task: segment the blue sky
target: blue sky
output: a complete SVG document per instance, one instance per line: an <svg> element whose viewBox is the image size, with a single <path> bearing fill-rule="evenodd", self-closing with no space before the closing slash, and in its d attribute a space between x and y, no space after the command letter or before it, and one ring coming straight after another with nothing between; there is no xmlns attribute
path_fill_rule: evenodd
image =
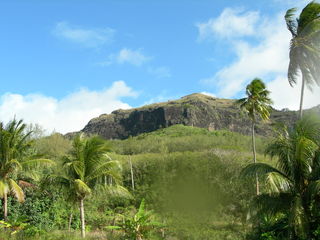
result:
<svg viewBox="0 0 320 240"><path fill-rule="evenodd" d="M287 51L290 35L284 24L283 15L287 8L306 5L307 1L253 0L231 1L191 0L63 0L3 0L0 4L0 67L0 118L6 121L15 115L24 119L28 122L35 122L47 129L63 132L80 130L88 120L101 114L120 108L136 107L148 103L173 99L195 92L202 92L223 98L237 98L243 95L246 84L255 77L260 77L266 81L272 92L276 107L297 109L299 88L289 89L285 77L288 60ZM306 108L320 103L317 90L306 99Z"/></svg>

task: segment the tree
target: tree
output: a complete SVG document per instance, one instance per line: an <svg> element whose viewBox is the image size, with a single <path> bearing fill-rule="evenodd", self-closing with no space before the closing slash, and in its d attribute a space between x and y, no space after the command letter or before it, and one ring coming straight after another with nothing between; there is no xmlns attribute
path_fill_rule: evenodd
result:
<svg viewBox="0 0 320 240"><path fill-rule="evenodd" d="M37 139L35 139L35 147L36 149L39 153L49 157L51 159L57 160L61 159L62 156L66 155L71 148L71 140L65 138L62 134L58 133L52 133L51 135L47 136Z"/></svg>
<svg viewBox="0 0 320 240"><path fill-rule="evenodd" d="M320 4L312 0L301 12L299 18L295 18L296 8L291 8L286 12L285 19L288 29L292 36L290 44L290 51L289 55L290 59L288 70L288 80L291 86L297 83L297 79L301 73L302 77L302 81L300 101L300 111L299 109L300 118L302 117L303 109L304 89L306 85L311 90L316 83L320 87L320 47L319 43L320 39Z"/></svg>
<svg viewBox="0 0 320 240"><path fill-rule="evenodd" d="M119 179L121 178L120 170L121 170L119 163L110 159L106 153L111 150L104 140L96 136L87 138L82 135L77 135L74 139L72 149L68 155L64 157L64 161L62 171L60 168L59 174L53 177L56 181L68 189L69 194L73 199L79 203L81 224L81 234L84 239L85 235L85 216L84 201L86 197L90 195L95 186L100 182L103 183L102 178L105 176L109 176L113 178L115 183L119 183Z"/></svg>
<svg viewBox="0 0 320 240"><path fill-rule="evenodd" d="M23 191L16 181L17 177L19 173L26 175L31 172L34 167L40 163L52 163L50 160L44 159L35 158L35 154L31 151L32 143L33 143L29 136L33 132L29 131L26 131L26 124L24 124L22 120L16 121L18 120L14 119L5 126L1 121L0 124L0 197L3 198L3 206L4 220L8 219L7 218L8 212L7 208L8 200L8 195L13 194L19 202L24 202L24 193Z"/></svg>
<svg viewBox="0 0 320 240"><path fill-rule="evenodd" d="M319 208L319 204L320 182L320 121L319 117L310 116L306 116L299 120L293 129L289 130L285 128L278 132L278 137L268 146L266 153L273 157L277 157L278 161L276 166L263 163L251 164L244 168L242 172L243 176L248 176L255 177L257 174L265 179L268 192L264 193L257 197L256 202L260 210L257 214L261 215L264 213L274 217L285 215L291 230L288 235L292 239L314 239L310 236L311 232L311 224L315 223L315 228L319 227L319 221L315 222L315 218L318 214L318 210L313 210Z"/></svg>
<svg viewBox="0 0 320 240"><path fill-rule="evenodd" d="M253 160L256 164L256 155L255 132L255 124L258 116L259 117L264 120L269 119L272 101L269 97L270 92L267 90L265 85L261 79L255 78L246 88L246 93L247 97L238 100L237 102L240 106L240 108L244 110L248 115L252 122L252 142ZM259 195L259 180L257 175L256 178L256 194Z"/></svg>

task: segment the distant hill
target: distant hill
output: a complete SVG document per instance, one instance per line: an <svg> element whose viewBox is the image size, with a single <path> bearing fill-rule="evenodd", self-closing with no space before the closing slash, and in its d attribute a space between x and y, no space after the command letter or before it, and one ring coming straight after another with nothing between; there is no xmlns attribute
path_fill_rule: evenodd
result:
<svg viewBox="0 0 320 240"><path fill-rule="evenodd" d="M250 120L244 113L240 111L234 100L228 99L220 99L197 93L195 93L176 100L148 105L138 108L126 110L118 110L114 111L110 114L104 114L89 121L81 132L88 134L97 134L106 139L125 139L131 136L136 136L143 133L150 132L163 128L178 124L203 128L213 131L224 129L244 134L250 134L251 124ZM282 110L282 111L273 109L270 121L266 122L259 121L256 127L256 132L261 135L270 134L272 129L271 125L277 122L281 122L287 124L292 124L298 117L297 111ZM306 111L312 111L320 114L320 105ZM71 132L69 135L73 135Z"/></svg>

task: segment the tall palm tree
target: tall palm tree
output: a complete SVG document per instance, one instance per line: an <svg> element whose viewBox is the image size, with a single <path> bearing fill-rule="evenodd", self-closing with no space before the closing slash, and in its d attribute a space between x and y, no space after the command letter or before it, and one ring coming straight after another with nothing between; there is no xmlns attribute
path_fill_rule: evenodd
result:
<svg viewBox="0 0 320 240"><path fill-rule="evenodd" d="M18 120L14 119L5 126L1 121L0 124L0 196L3 200L3 208L4 220L6 220L8 215L8 195L13 194L19 202L24 202L24 193L23 191L16 181L18 173L22 173L25 175L31 171L33 166L34 167L40 163L53 163L49 160L45 159L39 159L34 157L34 154L30 153L30 149L32 146L32 141L29 136L32 132L26 130L26 124L24 124L22 120L16 121Z"/></svg>
<svg viewBox="0 0 320 240"><path fill-rule="evenodd" d="M258 116L259 117L264 120L269 119L272 101L269 97L270 92L267 90L265 85L261 79L255 78L246 88L246 93L247 97L238 100L237 102L240 106L240 108L244 110L248 115L251 120L252 124L252 142L253 160L256 164L256 155L255 132L255 124ZM259 180L257 175L256 178L256 194L259 195Z"/></svg>
<svg viewBox="0 0 320 240"><path fill-rule="evenodd" d="M64 157L63 168L59 170L59 174L53 178L63 186L67 188L71 198L79 203L81 224L81 234L84 239L85 235L85 222L84 199L90 195L94 188L99 183L103 183L103 176L109 176L113 178L115 183L118 184L121 177L121 170L119 162L111 160L106 153L110 151L109 147L103 139L95 136L87 138L82 135L77 135L73 141L73 147L69 155Z"/></svg>
<svg viewBox="0 0 320 240"><path fill-rule="evenodd" d="M286 12L285 19L288 29L292 35L292 38L290 44L290 51L289 55L290 59L288 70L288 80L291 86L297 83L297 79L301 73L302 77L302 81L300 101L300 108L299 112L300 118L302 117L303 107L304 90L305 86L312 90L312 87L316 84L320 87L320 44L319 46L320 38L320 4L312 0L301 12L299 18L295 18L296 8L291 8Z"/></svg>
<svg viewBox="0 0 320 240"><path fill-rule="evenodd" d="M316 196L319 197L320 189L320 119L317 117L306 116L297 122L292 131L285 128L278 132L278 136L268 147L266 152L272 157L277 157L278 161L276 167L265 163L251 164L244 168L242 172L243 176L248 176L255 177L257 174L265 179L268 192L264 193L257 197L257 202L259 205L261 212L270 214L274 216L278 214L286 215L292 231L289 236L293 239L311 239L310 223L313 222L312 217L312 211L315 203L319 208L319 202L314 201Z"/></svg>

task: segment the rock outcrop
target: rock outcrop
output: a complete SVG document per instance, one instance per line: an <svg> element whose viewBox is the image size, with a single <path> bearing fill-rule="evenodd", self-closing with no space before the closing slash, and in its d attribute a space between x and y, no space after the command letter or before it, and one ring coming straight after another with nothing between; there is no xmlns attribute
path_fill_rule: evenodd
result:
<svg viewBox="0 0 320 240"><path fill-rule="evenodd" d="M250 120L244 113L240 111L234 100L214 98L203 94L191 94L178 100L148 105L143 107L126 110L118 110L114 111L110 114L104 114L89 121L81 132L88 134L97 134L107 139L122 139L163 128L176 124L181 124L215 130L225 129L238 132L244 134L250 134L251 128L251 124ZM270 121L266 122L259 121L256 126L256 133L262 135L271 133L271 125L276 122L291 124L296 120L298 115L296 111L290 111L286 110L280 111L273 109L271 116ZM320 105L308 111L314 111L320 114Z"/></svg>

